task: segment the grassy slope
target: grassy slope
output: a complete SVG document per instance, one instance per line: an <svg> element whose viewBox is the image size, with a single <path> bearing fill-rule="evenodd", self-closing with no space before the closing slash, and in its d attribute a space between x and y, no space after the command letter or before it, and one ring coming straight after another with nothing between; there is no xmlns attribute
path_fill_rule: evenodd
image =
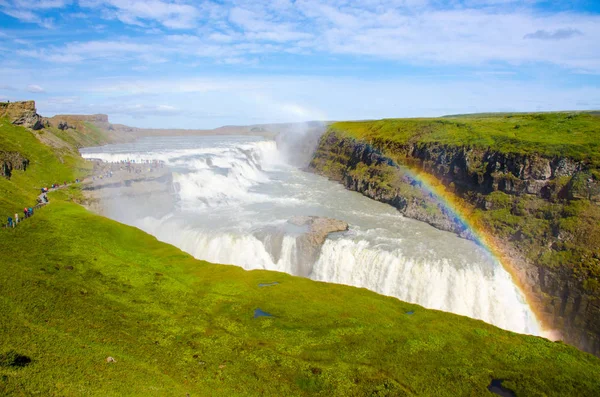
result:
<svg viewBox="0 0 600 397"><path fill-rule="evenodd" d="M437 395L487 395L486 387L492 377L502 378L520 395L563 395L594 396L600 388L600 360L566 345L511 333L473 319L425 309L361 289L322 283L278 273L262 271L247 272L237 267L208 264L131 227L95 215L73 203L82 193L76 188L51 194L52 203L15 229L0 230L0 356L11 349L32 359L31 364L22 368L0 366L0 394L19 395L242 395ZM39 162L46 153L39 143L23 137L30 133L18 128L33 161ZM35 181L52 176L34 167L14 178ZM256 307L273 314L276 318L252 318ZM258 288L258 283L280 281L277 286ZM118 362L107 365L106 356L113 356Z"/></svg>
<svg viewBox="0 0 600 397"><path fill-rule="evenodd" d="M379 139L402 144L417 142L436 142L449 145L464 146L472 146L513 153L537 153L549 156L567 156L575 159L588 161L596 166L600 166L600 117L586 113L540 113L534 114L479 115L426 119L392 119L357 122L339 122L332 125L333 129L343 131L358 139L373 140Z"/></svg>
<svg viewBox="0 0 600 397"><path fill-rule="evenodd" d="M40 143L32 133L21 127L13 126L6 118L0 118L0 151L16 151L31 161L27 172L14 172L13 176L10 181L0 177L0 214L3 218L0 222L5 223L8 215L16 212L20 213L23 207L33 205L41 187L73 180L85 174L89 168L80 158L76 152L67 148L53 149Z"/></svg>
<svg viewBox="0 0 600 397"><path fill-rule="evenodd" d="M198 261L140 231L97 216L76 205L54 199L53 203L15 231L2 231L0 250L4 256L0 270L0 330L0 352L13 349L32 358L33 363L23 369L0 369L0 393L80 395L87 393L149 395L241 394L299 395L319 392L323 395L385 395L417 394L422 395L481 395L492 377L506 378L519 395L593 395L600 387L600 360L562 344L518 335L463 317L424 309L361 289L321 283L266 271L247 272L232 266L214 265ZM255 307L276 315L276 319L252 318ZM257 283L279 281L281 285L259 288ZM106 356L116 357L117 364L105 364ZM415 309L413 316L404 313Z"/></svg>

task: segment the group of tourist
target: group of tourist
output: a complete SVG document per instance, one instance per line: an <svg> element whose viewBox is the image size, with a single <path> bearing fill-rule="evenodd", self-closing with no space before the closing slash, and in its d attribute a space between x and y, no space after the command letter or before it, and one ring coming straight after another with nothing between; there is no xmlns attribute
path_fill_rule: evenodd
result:
<svg viewBox="0 0 600 397"><path fill-rule="evenodd" d="M34 215L34 210L49 203L49 200L47 194L49 191L49 189L45 187L41 189L41 193L37 200L37 205L34 207L25 207L23 210L23 216L19 218L19 213L15 213L14 216L9 216L7 220L7 224L2 227L14 228L21 222L25 219L29 218ZM59 188L63 186L65 187L68 185L65 181L63 185L57 184L59 183L52 184L51 188L55 189ZM79 183L79 179L76 179L75 183Z"/></svg>
<svg viewBox="0 0 600 397"><path fill-rule="evenodd" d="M165 162L161 160L139 160L122 160L110 163L109 163L109 168L110 169L97 176L93 179L100 179L109 178L113 176L113 171L126 171L130 173L140 174L145 171L151 172L156 169L165 168ZM108 163L103 163L104 167Z"/></svg>
<svg viewBox="0 0 600 397"><path fill-rule="evenodd" d="M34 208L30 207L25 207L23 210L23 218L19 218L19 214L17 213L14 214L14 218L10 216L8 218L7 227L10 228L14 228L24 219L26 219L34 215Z"/></svg>

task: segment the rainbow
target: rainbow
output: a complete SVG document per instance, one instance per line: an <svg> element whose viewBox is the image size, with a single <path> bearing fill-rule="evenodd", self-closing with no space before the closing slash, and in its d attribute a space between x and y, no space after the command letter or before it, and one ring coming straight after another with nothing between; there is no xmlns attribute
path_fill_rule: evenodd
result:
<svg viewBox="0 0 600 397"><path fill-rule="evenodd" d="M560 335L554 330L550 329L537 299L533 296L520 276L512 259L507 255L503 244L486 229L481 220L474 216L472 207L468 205L453 193L447 190L446 186L434 176L413 166L400 165L392 160L393 165L405 172L407 177L416 183L423 190L438 201L443 207L454 219L462 229L468 231L475 243L482 247L491 261L500 264L509 274L513 282L523 295L534 316L537 323L540 327L541 335L553 340L560 339Z"/></svg>

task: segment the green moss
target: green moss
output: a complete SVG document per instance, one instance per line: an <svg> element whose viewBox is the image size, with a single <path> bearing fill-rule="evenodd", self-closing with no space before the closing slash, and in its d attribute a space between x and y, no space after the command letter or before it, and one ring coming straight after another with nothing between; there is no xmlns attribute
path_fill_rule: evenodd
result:
<svg viewBox="0 0 600 397"><path fill-rule="evenodd" d="M349 174L355 179L360 180L364 180L370 178L370 167L363 163L364 162L359 162L353 170L351 170Z"/></svg>
<svg viewBox="0 0 600 397"><path fill-rule="evenodd" d="M538 114L491 115L456 116L434 119L389 119L373 121L339 122L331 124L332 131L340 131L358 139L373 143L385 151L389 150L397 155L402 146L414 143L434 143L453 146L470 146L507 153L529 154L534 153L552 157L557 156L569 157L576 160L588 161L596 166L600 166L600 118L586 113L542 113Z"/></svg>
<svg viewBox="0 0 600 397"><path fill-rule="evenodd" d="M492 208L497 209L508 209L512 208L513 202L513 198L509 195L499 191L496 191L486 196L486 199L489 203Z"/></svg>

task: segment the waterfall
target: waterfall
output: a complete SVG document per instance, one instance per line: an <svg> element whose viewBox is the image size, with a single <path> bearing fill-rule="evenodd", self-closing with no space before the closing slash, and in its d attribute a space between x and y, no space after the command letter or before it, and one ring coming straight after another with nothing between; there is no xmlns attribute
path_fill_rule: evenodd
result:
<svg viewBox="0 0 600 397"><path fill-rule="evenodd" d="M155 213L137 214L134 218L124 216L125 211L113 214L113 218L137 227L201 259L216 263L236 265L248 269L274 270L296 275L301 273L298 269L309 269L308 275L311 279L360 287L430 308L451 312L479 319L503 328L522 333L539 334L540 330L533 313L503 267L474 243L435 229L428 225L403 218L393 208L345 190L339 185L286 164L274 141L245 137L177 137L169 139L147 138L137 143L86 149L84 156L109 162L159 160L172 169L172 182L176 205L167 211L169 215L158 217ZM286 222L295 215L326 216L346 221L351 225L348 232L329 235L314 263L303 263L305 256L298 252L297 239L301 232ZM119 201L120 206L136 205L128 201Z"/></svg>

